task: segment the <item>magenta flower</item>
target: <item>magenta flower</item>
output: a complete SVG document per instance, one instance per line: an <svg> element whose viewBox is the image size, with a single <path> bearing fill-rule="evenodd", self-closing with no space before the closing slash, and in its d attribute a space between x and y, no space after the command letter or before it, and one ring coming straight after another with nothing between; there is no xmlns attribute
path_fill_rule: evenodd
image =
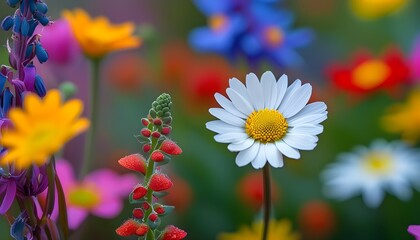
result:
<svg viewBox="0 0 420 240"><path fill-rule="evenodd" d="M411 235L415 236L416 240L420 240L420 225L410 225L407 230Z"/></svg>
<svg viewBox="0 0 420 240"><path fill-rule="evenodd" d="M410 65L412 72L412 76L415 80L416 82L420 82L420 35L416 40L413 47L410 59Z"/></svg>
<svg viewBox="0 0 420 240"><path fill-rule="evenodd" d="M123 208L123 200L131 191L133 186L139 182L136 176L131 174L119 175L109 169L100 169L92 172L81 181L76 180L74 174L73 169L70 163L61 159L56 164L56 170L62 184L66 199L69 225L69 229L76 229L90 213L101 218L114 218L120 213ZM57 219L58 209L57 203L52 215L53 219Z"/></svg>

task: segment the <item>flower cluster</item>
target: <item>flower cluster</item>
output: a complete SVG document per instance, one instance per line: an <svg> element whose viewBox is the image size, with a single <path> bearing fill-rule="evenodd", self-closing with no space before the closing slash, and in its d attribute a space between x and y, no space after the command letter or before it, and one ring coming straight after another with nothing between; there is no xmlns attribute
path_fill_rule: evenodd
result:
<svg viewBox="0 0 420 240"><path fill-rule="evenodd" d="M302 64L303 60L298 54L295 49L309 44L313 38L313 34L311 30L307 29L290 29L293 22L293 16L290 12L283 10L277 10L274 5L276 1L265 1L257 0L245 1L229 0L225 1L205 0L195 0L194 2L199 9L208 17L208 26L198 28L192 31L189 39L191 44L196 50L206 52L215 52L226 55L231 59L238 53L245 55L252 64L262 59L269 59L278 66L295 67Z"/></svg>
<svg viewBox="0 0 420 240"><path fill-rule="evenodd" d="M120 227L116 229L116 233L121 236L143 236L147 239L178 240L185 238L186 232L171 225L166 227L164 231L161 232L157 230L161 222L161 218L171 212L174 207L158 203L159 198L165 196L165 191L172 187L173 183L167 175L161 172L160 167L169 162L171 155L178 155L182 153L181 149L176 143L169 139L168 135L171 131L171 126L172 118L170 110L172 105L171 97L167 94L161 94L152 104L148 117L141 120L141 122L144 127L136 138L142 145L142 149L147 158L139 153L133 154L122 158L118 161L120 165L128 169L135 171L144 175L143 183L140 183L135 186L129 196L130 203L137 205L133 210L132 217L123 223Z"/></svg>

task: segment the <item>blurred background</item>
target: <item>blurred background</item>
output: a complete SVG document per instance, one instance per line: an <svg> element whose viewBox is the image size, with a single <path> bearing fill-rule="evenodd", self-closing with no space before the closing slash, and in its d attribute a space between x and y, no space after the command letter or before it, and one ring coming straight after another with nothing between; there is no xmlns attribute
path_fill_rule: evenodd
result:
<svg viewBox="0 0 420 240"><path fill-rule="evenodd" d="M143 38L143 45L138 49L113 53L104 58L101 70L98 136L95 148L96 156L94 169L109 168L122 174L127 173L116 161L123 156L140 151L140 146L134 137L142 127L140 119L146 116L152 102L162 91L171 94L173 101L173 127L172 138L183 150L183 154L174 158L164 169L174 182L174 187L163 201L176 206L175 212L164 219L163 224L173 224L187 231L187 239L212 240L223 232L233 232L243 225L250 225L259 213L262 200L261 174L250 166L238 168L234 161L236 154L228 151L226 145L213 141L213 133L205 128L205 122L215 119L208 113L208 108L217 106L213 96L215 92L225 93L229 78L234 77L244 81L247 73L254 72L259 76L269 69L278 77L285 73L289 75L289 83L298 78L313 85L313 100L327 102L330 117L323 123L324 131L315 150L303 153L300 160L286 159L282 169L272 169L273 189L273 214L276 219L290 219L293 230L301 234L302 239L414 239L406 231L409 224L420 224L420 194L416 190L409 201L402 201L391 195L387 195L381 205L374 209L367 207L360 196L342 201L327 198L324 194L321 173L329 163L336 161L338 153L349 152L357 145L368 146L374 139L401 140L401 134L388 132L380 123L382 118L393 104L404 102L420 80L415 74L420 65L415 59L416 38L420 35L420 1L407 0L383 14L372 17L363 17L352 9L348 0L293 0L273 1L273 8L290 11L294 17L293 28L311 28L314 35L312 42L297 50L303 61L302 65L291 67L264 60L256 68L240 55L233 60L222 54L198 51L188 39L194 29L207 25L207 18L192 0L155 0L47 1L51 20L59 20L64 9L84 8L91 16L106 16L113 24L132 20L138 27L137 34ZM333 73L341 67L351 69L356 63L359 55L366 54L380 60L389 51L396 51L403 64L403 77L390 87L373 91L354 91L341 85ZM48 88L55 88L65 81L73 82L77 89L76 97L88 100L89 63L80 52L67 61L58 63L51 59L39 68ZM114 230L131 215L132 207L126 198L124 210L115 219L104 219L90 215L79 228L71 232L71 239L119 239ZM62 155L78 170L85 140L83 135L73 139L66 147ZM1 31L0 64L8 64L6 42L11 33ZM5 239L9 228L6 220L0 219L1 239ZM11 14L11 9L1 0L0 18ZM388 1L372 1L378 6ZM420 147L418 142L411 142L412 147ZM57 42L63 41L57 36Z"/></svg>

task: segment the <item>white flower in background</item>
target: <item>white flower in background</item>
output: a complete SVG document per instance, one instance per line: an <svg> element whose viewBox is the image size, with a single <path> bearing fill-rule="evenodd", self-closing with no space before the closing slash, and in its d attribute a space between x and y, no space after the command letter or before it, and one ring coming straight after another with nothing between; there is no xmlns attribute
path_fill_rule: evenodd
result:
<svg viewBox="0 0 420 240"><path fill-rule="evenodd" d="M378 207L383 200L386 191L396 196L402 200L407 200L411 198L412 192L410 185L413 184L420 188L420 150L410 148L406 144L400 141L396 141L389 143L383 140L375 140L369 148L361 146L356 147L352 153L343 153L338 156L338 162L332 164L321 174L325 183L325 188L327 196L341 200L347 199L356 195L361 194L366 205L373 208Z"/></svg>
<svg viewBox="0 0 420 240"><path fill-rule="evenodd" d="M289 87L287 75L282 75L277 82L272 72L265 72L261 78L261 83L255 74L251 73L246 76L246 86L235 78L230 79L226 92L229 99L218 93L215 94L215 98L222 108L212 108L208 111L220 120L211 121L206 124L207 128L217 133L214 138L219 143L229 143L228 149L233 152L239 152L236 158L236 164L240 167L251 163L254 168L258 169L264 167L267 161L272 166L276 168L283 166L283 155L296 159L300 158L300 150L311 150L315 148L318 140L317 135L323 131L323 126L319 124L327 118L326 104L322 102L316 102L308 104L312 90L311 85L307 83L303 85L300 80L296 80Z"/></svg>

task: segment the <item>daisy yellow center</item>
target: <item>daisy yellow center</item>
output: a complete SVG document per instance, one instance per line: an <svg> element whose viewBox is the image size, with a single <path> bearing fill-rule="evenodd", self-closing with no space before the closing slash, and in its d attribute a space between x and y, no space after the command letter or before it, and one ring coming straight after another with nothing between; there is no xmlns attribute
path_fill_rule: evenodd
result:
<svg viewBox="0 0 420 240"><path fill-rule="evenodd" d="M377 174L383 174L388 173L391 169L392 171L392 157L388 154L387 153L373 152L374 153L370 153L365 157L365 161L364 163L367 170L372 173Z"/></svg>
<svg viewBox="0 0 420 240"><path fill-rule="evenodd" d="M258 141L265 143L270 142L274 142L280 139L285 135L288 128L288 125L286 120L282 114L276 110L268 109L261 109L250 114L246 121L245 129L247 134L252 138Z"/></svg>
<svg viewBox="0 0 420 240"><path fill-rule="evenodd" d="M68 196L68 200L70 205L88 209L95 207L100 201L100 198L98 194L93 187L85 186L81 185L83 186L78 186L74 187L69 191Z"/></svg>
<svg viewBox="0 0 420 240"><path fill-rule="evenodd" d="M211 16L209 19L209 24L210 28L217 31L222 30L226 25L228 20L227 19L225 15L219 14L218 14Z"/></svg>
<svg viewBox="0 0 420 240"><path fill-rule="evenodd" d="M383 61L375 60L371 60L365 62L361 64L353 71L352 75L353 83L359 87L366 90L374 88L378 86L384 82L386 78L390 75L391 70Z"/></svg>
<svg viewBox="0 0 420 240"><path fill-rule="evenodd" d="M272 47L278 46L279 45L283 42L284 38L284 34L283 34L282 30L277 27L272 26L267 28L266 29L264 33L265 34L265 38L268 44Z"/></svg>
<svg viewBox="0 0 420 240"><path fill-rule="evenodd" d="M30 136L29 135L27 143L31 146L27 148L28 153L31 152L35 151L37 149L44 149L50 147L52 147L50 143L55 141L54 140L60 135L60 130L56 128L49 125L46 125L42 126L37 127L39 128L34 129ZM52 149L55 150L57 149Z"/></svg>

